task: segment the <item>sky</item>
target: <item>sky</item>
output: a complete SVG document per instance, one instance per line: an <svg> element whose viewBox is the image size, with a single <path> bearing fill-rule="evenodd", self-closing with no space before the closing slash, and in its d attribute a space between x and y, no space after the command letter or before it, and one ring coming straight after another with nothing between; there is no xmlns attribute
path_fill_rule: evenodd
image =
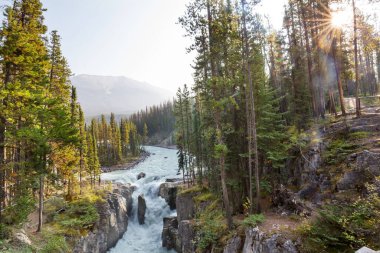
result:
<svg viewBox="0 0 380 253"><path fill-rule="evenodd" d="M68 59L72 71L76 74L87 74L117 76L124 76L164 88L173 92L185 83L191 85L193 71L191 67L195 55L186 53L186 49L191 43L189 38L184 37L185 31L177 22L178 18L185 13L186 5L189 0L61 0L42 0L44 7L48 9L45 15L45 22L50 30L57 30L62 38L62 46L64 54ZM282 18L282 0L264 0L261 8L270 15L276 24L281 26Z"/></svg>
<svg viewBox="0 0 380 253"><path fill-rule="evenodd" d="M178 18L185 13L186 5L190 0L41 0L47 10L44 15L46 24L50 30L57 30L62 38L62 50L67 59L74 74L87 74L113 76L125 76L140 81L144 81L156 86L164 88L174 93L178 87L186 84L192 85L192 68L191 68L195 55L186 53L186 49L191 43L190 38L184 37L185 31L177 22ZM284 0L263 0L259 7L261 12L266 13L271 19L274 27L280 27L282 22ZM4 0L9 4L12 0Z"/></svg>
<svg viewBox="0 0 380 253"><path fill-rule="evenodd" d="M191 0L41 0L47 10L44 15L46 24L50 30L57 30L62 38L62 50L67 59L74 74L87 74L113 76L123 76L164 88L174 93L183 84L191 85L193 69L191 68L195 55L186 53L186 49L191 43L190 38L184 37L185 31L177 22L178 18L185 13L186 5ZM263 0L256 8L257 11L267 16L275 29L281 29L285 0ZM358 0L358 6L363 9L373 10L375 4L364 5ZM8 5L12 0L0 0Z"/></svg>

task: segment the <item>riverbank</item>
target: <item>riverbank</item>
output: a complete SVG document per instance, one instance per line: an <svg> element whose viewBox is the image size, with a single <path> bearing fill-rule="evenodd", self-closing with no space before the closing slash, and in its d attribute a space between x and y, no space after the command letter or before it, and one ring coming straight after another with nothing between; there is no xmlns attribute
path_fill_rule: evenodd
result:
<svg viewBox="0 0 380 253"><path fill-rule="evenodd" d="M111 166L109 167L101 167L102 174L103 173L107 173L119 170L129 170L133 168L140 163L144 161L151 155L150 153L146 151L142 151L139 157L133 158L125 163Z"/></svg>

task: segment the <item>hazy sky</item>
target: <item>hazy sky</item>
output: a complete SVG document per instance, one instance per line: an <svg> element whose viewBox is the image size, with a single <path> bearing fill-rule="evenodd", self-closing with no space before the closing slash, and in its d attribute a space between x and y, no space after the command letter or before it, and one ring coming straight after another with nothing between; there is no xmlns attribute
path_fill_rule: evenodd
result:
<svg viewBox="0 0 380 253"><path fill-rule="evenodd" d="M70 64L72 71L76 74L121 75L168 89L174 91L185 83L192 84L192 71L191 65L195 56L187 54L185 50L190 44L189 39L184 37L184 31L180 25L176 24L177 20L185 11L185 6L190 0L71 0L41 0L48 10L45 14L46 22L50 30L56 29L62 37L62 45L64 53ZM281 24L283 0L264 0L265 11L269 12L277 25Z"/></svg>
<svg viewBox="0 0 380 253"><path fill-rule="evenodd" d="M192 42L183 36L185 32L177 22L178 18L184 14L187 4L191 0L41 0L47 11L44 15L49 31L57 29L62 38L62 46L63 52L67 59L74 74L86 74L120 76L124 76L165 88L173 92L185 83L192 84L192 71L191 65L195 56L186 53L186 49ZM275 27L281 27L284 0L263 0L259 7L262 12L267 13ZM5 3L10 4L11 0L4 0Z"/></svg>

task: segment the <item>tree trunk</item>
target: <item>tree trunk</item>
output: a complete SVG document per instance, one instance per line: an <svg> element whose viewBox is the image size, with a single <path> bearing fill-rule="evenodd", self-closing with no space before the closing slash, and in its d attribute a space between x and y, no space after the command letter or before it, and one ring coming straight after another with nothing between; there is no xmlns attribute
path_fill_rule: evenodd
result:
<svg viewBox="0 0 380 253"><path fill-rule="evenodd" d="M359 79L358 60L358 56L357 29L357 22L356 11L355 0L352 0L353 13L354 23L354 45L355 65L355 88L356 108L356 116L359 117L360 117L361 113L359 95Z"/></svg>
<svg viewBox="0 0 380 253"><path fill-rule="evenodd" d="M223 197L224 206L226 211L227 221L229 229L232 229L233 225L232 215L231 211L226 182L225 165L225 160L224 153L222 153L219 158L219 162L221 173L221 181ZM213 20L211 11L210 0L207 0L207 12L208 22L209 40L210 54L211 76L211 80L218 76L217 75L216 67L215 58L213 50L214 43L213 38L213 31L212 26ZM220 116L220 110L221 109L217 108L215 114L215 123L217 135L217 141L219 145L224 145L222 137L220 122L221 121ZM213 89L213 94L214 100L218 98L217 96L215 80L212 80L213 84L212 91Z"/></svg>
<svg viewBox="0 0 380 253"><path fill-rule="evenodd" d="M340 70L337 61L337 43L336 39L334 39L333 44L333 49L332 47L333 53L334 64L336 76L338 88L340 102L342 114L342 116L346 116L345 106L344 102L344 98L343 89L340 76Z"/></svg>
<svg viewBox="0 0 380 253"><path fill-rule="evenodd" d="M257 137L256 122L255 101L253 91L253 83L251 73L251 66L249 60L249 52L248 35L246 25L246 21L245 4L244 0L241 0L243 14L242 19L243 17L243 25L244 47L244 51L246 70L246 76L248 83L249 88L250 112L247 116L251 116L246 120L249 122L249 126L250 132L247 139L251 140L249 144L249 164L251 167L251 152L252 152L250 144L254 145L253 146L253 152L255 156L254 160L255 166L255 172L256 194L256 212L261 212L260 200L261 196L260 191L260 186L259 169L258 158ZM252 201L252 168L249 168L249 172L250 180L249 178L250 186L250 197ZM251 213L252 211L252 206L253 202L251 203Z"/></svg>
<svg viewBox="0 0 380 253"><path fill-rule="evenodd" d="M38 227L36 232L40 232L42 231L43 215L44 197L44 176L45 175L41 174L40 179L39 200L39 210L38 223Z"/></svg>
<svg viewBox="0 0 380 253"><path fill-rule="evenodd" d="M306 45L307 58L308 72L308 79L310 92L312 99L313 116L315 117L318 115L317 110L317 108L315 94L312 69L313 69L312 58L310 43L309 38L309 29L306 22L306 18L305 7L303 1L304 0L299 0L301 7L301 12L305 37Z"/></svg>

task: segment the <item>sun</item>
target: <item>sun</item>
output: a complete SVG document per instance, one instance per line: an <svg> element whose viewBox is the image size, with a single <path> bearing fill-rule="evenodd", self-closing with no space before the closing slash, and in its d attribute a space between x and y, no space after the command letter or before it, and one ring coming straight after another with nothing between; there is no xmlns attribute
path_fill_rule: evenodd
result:
<svg viewBox="0 0 380 253"><path fill-rule="evenodd" d="M352 18L351 19L351 14L349 11L345 10L339 10L331 12L331 21L330 19L331 25L335 28L342 28L346 26L350 25Z"/></svg>

